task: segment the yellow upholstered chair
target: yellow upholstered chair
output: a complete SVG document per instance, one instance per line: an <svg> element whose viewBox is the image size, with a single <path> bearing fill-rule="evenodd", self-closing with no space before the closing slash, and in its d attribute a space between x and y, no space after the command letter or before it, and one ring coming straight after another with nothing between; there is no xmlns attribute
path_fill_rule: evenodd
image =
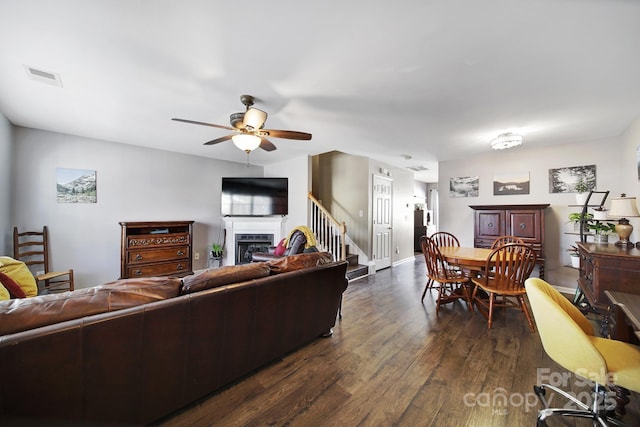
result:
<svg viewBox="0 0 640 427"><path fill-rule="evenodd" d="M14 259L24 262L33 274L38 284L38 292L43 293L67 291L74 291L74 283L73 270L69 269L64 271L50 271L49 264L49 250L48 229L45 225L42 231L29 231L19 232L17 227L14 227L13 233Z"/></svg>
<svg viewBox="0 0 640 427"><path fill-rule="evenodd" d="M591 419L601 425L625 425L613 418L607 416L607 403L612 403L606 392L611 388L620 387L640 393L640 347L623 342L594 336L593 327L586 317L566 298L544 280L537 278L530 278L524 283L543 346L548 356L564 368L580 377L594 382L591 406L587 405L566 392L553 385L543 384L534 387L534 390L544 405L538 416L538 426L546 425L545 419L553 415L572 416ZM545 388L555 391L573 402L580 409L573 409L565 407L549 408L545 395Z"/></svg>

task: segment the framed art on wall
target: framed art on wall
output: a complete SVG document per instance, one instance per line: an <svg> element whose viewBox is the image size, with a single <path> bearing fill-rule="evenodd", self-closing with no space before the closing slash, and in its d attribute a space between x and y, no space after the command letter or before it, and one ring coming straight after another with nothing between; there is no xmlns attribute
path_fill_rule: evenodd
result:
<svg viewBox="0 0 640 427"><path fill-rule="evenodd" d="M466 197L478 197L479 193L479 176L474 176L472 177L456 177L450 178L449 197L453 198Z"/></svg>
<svg viewBox="0 0 640 427"><path fill-rule="evenodd" d="M585 165L587 166L564 167L563 168L549 169L549 193L581 193L587 191L596 189L596 165Z"/></svg>
<svg viewBox="0 0 640 427"><path fill-rule="evenodd" d="M501 173L494 175L493 190L494 188L494 195L505 195L526 194L530 194L530 179L529 172L522 172L520 173Z"/></svg>
<svg viewBox="0 0 640 427"><path fill-rule="evenodd" d="M96 170L71 169L67 168L57 168L56 173L57 199L57 203L97 203Z"/></svg>

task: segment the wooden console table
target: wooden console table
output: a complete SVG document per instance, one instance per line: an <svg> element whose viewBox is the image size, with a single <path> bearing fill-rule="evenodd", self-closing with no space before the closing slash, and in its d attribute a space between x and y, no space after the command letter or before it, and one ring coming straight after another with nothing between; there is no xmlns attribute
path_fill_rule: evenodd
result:
<svg viewBox="0 0 640 427"><path fill-rule="evenodd" d="M602 314L607 313L609 306L609 300L605 294L606 290L616 291L634 294L640 294L640 250L635 248L629 249L622 249L614 244L590 243L576 242L580 258L580 263L578 284L582 292L591 306Z"/></svg>

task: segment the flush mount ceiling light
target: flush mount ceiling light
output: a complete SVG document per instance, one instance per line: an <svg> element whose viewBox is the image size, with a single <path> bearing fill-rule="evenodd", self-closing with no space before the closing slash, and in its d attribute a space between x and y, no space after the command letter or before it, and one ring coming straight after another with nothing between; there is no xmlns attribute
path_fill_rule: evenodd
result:
<svg viewBox="0 0 640 427"><path fill-rule="evenodd" d="M494 139L490 143L492 149L496 150L500 150L517 146L522 144L522 136L514 133L505 133L500 135Z"/></svg>

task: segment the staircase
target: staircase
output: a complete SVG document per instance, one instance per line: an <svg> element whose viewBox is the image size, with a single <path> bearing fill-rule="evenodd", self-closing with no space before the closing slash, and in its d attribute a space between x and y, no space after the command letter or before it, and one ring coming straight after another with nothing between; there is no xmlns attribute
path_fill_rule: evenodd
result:
<svg viewBox="0 0 640 427"><path fill-rule="evenodd" d="M310 210L311 215L310 226L316 237L316 241L317 245L320 250L330 252L336 260L346 260L348 264L346 276L349 281L355 280L368 275L368 267L358 263L358 255L350 253L349 247L346 243L346 224L338 222L322 205L311 193L308 193L308 198L310 205Z"/></svg>

